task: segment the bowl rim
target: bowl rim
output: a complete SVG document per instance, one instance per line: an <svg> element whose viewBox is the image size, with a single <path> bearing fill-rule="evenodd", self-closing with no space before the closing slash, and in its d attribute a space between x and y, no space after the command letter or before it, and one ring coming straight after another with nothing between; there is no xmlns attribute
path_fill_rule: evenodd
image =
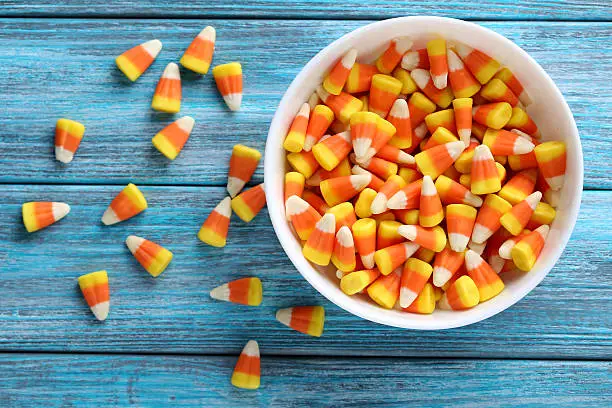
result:
<svg viewBox="0 0 612 408"><path fill-rule="evenodd" d="M507 309L529 294L551 271L564 251L576 224L582 197L584 170L582 146L574 117L564 97L552 79L538 63L523 49L507 38L490 29L468 21L444 17L428 16L405 16L369 23L345 34L322 49L300 70L287 89L277 107L268 132L264 161L264 171L265 189L270 217L276 235L283 249L296 268L311 286L335 305L363 319L388 326L418 330L440 330L466 326L489 318ZM284 215L284 208L272 198L274 186L266 181L279 171L275 164L278 160L274 159L278 146L272 146L274 135L278 133L282 120L280 112L286 110L285 106L291 103L292 97L301 86L303 76L327 60L333 49L355 37L380 26L414 22L416 21L437 24L459 24L492 37L497 41L503 42L515 52L525 57L551 86L559 99L564 110L563 114L569 118L577 147L576 184L563 187L574 189L569 193L579 197L574 205L568 209L568 226L566 234L559 243L557 252L547 261L546 272L528 282L521 291L512 292L504 301L483 309L478 313L466 315L456 311L457 318L417 324L408 319L402 320L383 314L371 314L367 311L361 310L361 306L349 296L337 296L327 287L316 280L313 273L320 274L302 255L290 248L285 236L289 235L295 241L295 237L291 232Z"/></svg>

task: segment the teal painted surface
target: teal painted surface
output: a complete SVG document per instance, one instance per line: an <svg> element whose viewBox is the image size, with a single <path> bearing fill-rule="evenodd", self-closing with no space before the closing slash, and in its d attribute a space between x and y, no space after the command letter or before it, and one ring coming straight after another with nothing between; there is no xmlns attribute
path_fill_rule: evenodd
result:
<svg viewBox="0 0 612 408"><path fill-rule="evenodd" d="M242 406L533 406L605 406L610 400L612 332L612 223L607 215L612 209L611 85L607 73L611 64L612 11L608 2L512 2L499 1L451 3L374 1L366 3L252 1L245 4L151 0L146 2L112 1L100 4L3 1L0 16L25 16L46 18L0 18L0 129L0 407L9 406ZM580 217L570 243L556 267L532 293L505 312L483 322L459 329L436 332L418 332L389 328L360 320L329 303L304 281L285 256L276 239L265 210L250 225L233 218L228 247L216 250L199 243L194 235L209 212L222 196L231 145L241 142L263 150L268 124L285 89L306 61L337 37L374 19L421 13L480 20L519 20L481 23L515 41L537 59L559 86L577 119L585 155L585 189ZM148 109L153 89L165 64L178 58L196 33L206 24L214 24L218 33L216 63L239 59L245 68L245 102L239 114L227 113L210 76L183 75L183 113L196 117L195 132L176 162L169 163L151 147L150 138L171 119ZM76 276L104 267L110 272L112 313L105 323L94 322L76 286ZM317 340L291 331L273 321L276 308L317 303L326 306L327 320L324 336ZM130 180L141 185L151 207L133 220L111 227L103 227L98 220L113 196ZM122 241L130 234L142 235L165 245L175 253L175 260L159 279L153 279L134 261ZM210 300L208 290L229 279L256 274L265 282L263 306L250 308ZM157 62L133 85L114 68L113 58L133 45L155 36L165 44ZM70 202L73 211L58 224L32 235L26 234L20 220L20 203L31 200L60 200ZM64 167L53 161L52 142L55 119L64 115L85 121L87 133L74 162ZM237 390L228 381L242 345L255 337L262 347L262 388L254 393ZM261 165L252 182L262 181ZM554 22L561 19L601 22ZM54 18L85 16L93 19Z"/></svg>
<svg viewBox="0 0 612 408"><path fill-rule="evenodd" d="M247 407L255 406L281 408L332 406L437 407L449 406L458 407L493 406L508 407L557 406L605 406L612 397L609 381L612 362L567 361L489 360L346 359L263 357L262 362L262 387L254 392L226 386L237 358L226 356L158 356L30 355L17 354L0 357L0 403L4 406L30 407L35 404L50 407L114 406Z"/></svg>

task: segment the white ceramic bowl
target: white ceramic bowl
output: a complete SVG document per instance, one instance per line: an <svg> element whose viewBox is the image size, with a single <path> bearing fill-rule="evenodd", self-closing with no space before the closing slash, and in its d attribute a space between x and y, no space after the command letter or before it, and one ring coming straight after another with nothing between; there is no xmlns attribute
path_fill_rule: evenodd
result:
<svg viewBox="0 0 612 408"><path fill-rule="evenodd" d="M373 23L350 32L323 49L304 67L291 84L281 101L270 127L265 151L265 187L270 218L281 245L297 269L310 284L323 295L338 306L365 319L387 325L405 328L429 330L459 327L483 320L500 312L517 302L538 285L559 259L569 239L578 215L583 183L583 159L579 135L571 112L558 88L537 62L515 44L499 34L476 24L454 19L435 17L404 17ZM436 310L432 315L422 315L383 309L367 299L367 295L346 296L340 289L334 268L316 268L303 257L299 240L294 235L285 217L283 193L284 176L287 166L282 144L293 117L323 79L325 74L350 47L358 49L360 62L371 62L384 50L393 37L410 36L414 38L416 47L422 47L427 39L439 34L450 41L458 41L482 50L510 68L523 84L534 102L526 109L543 133L543 140L563 140L567 145L567 173L556 217L539 260L529 273L504 278L507 287L500 295L469 310L463 311Z"/></svg>

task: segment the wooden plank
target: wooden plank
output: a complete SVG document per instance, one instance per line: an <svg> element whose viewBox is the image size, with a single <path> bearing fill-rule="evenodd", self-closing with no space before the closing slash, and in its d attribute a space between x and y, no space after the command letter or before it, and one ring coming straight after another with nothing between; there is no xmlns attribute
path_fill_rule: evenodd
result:
<svg viewBox="0 0 612 408"><path fill-rule="evenodd" d="M143 184L225 185L228 158L233 144L244 143L263 150L269 123L284 91L303 65L323 47L343 34L368 22L246 20L218 21L177 21L41 19L0 19L0 62L7 70L0 80L0 102L6 113L0 119L4 137L0 139L0 183L43 183L122 184L132 181ZM585 188L612 189L612 147L609 135L612 131L611 103L612 86L607 73L612 61L612 49L601 46L609 40L612 23L514 23L488 22L482 24L508 37L531 53L551 75L566 97L578 122L585 155ZM184 100L182 113L196 117L194 133L178 159L170 163L151 146L150 139L171 118L150 111L149 104L155 85L164 66L177 59L200 28L207 23L214 23L219 33L215 63L239 60L244 63L246 93L242 112L229 113L218 94L211 76L199 77L186 73L183 83ZM150 70L133 85L114 66L113 58L132 45L157 36L164 42L164 49ZM52 144L55 120L63 116L81 120L87 125L86 136L73 163L65 167L54 160ZM262 179L261 168L255 175L256 182Z"/></svg>
<svg viewBox="0 0 612 408"><path fill-rule="evenodd" d="M15 407L38 405L49 407L72 406L171 406L242 407L247 406L280 407L335 406L436 407L448 406L463 407L485 406L508 407L549 406L606 406L612 396L609 384L612 362L594 361L467 360L371 359L333 359L268 357L263 354L261 388L251 391L234 388L229 381L236 359L232 356L155 356L103 355L5 355L0 355L0 404ZM262 353L267 347L262 344Z"/></svg>
<svg viewBox="0 0 612 408"><path fill-rule="evenodd" d="M225 354L234 352L250 336L258 336L268 353L290 355L368 355L373 356L547 358L608 358L612 340L612 320L608 311L612 306L612 284L608 278L612 272L612 220L601 215L612 211L612 192L584 192L582 209L574 235L557 266L531 294L508 310L486 321L459 329L434 332L417 332L386 327L359 319L333 305L314 291L290 263L277 241L265 211L248 225L233 217L227 248L218 249L198 243L196 233L210 210L225 195L221 188L177 187L142 187L150 206L144 213L126 222L110 227L101 225L99 218L120 186L4 186L0 195L3 210L0 214L0 272L2 299L0 303L0 350L189 353ZM103 268L109 271L112 303L110 318L104 324L94 321L75 283L78 275ZM142 235L165 245L176 254L172 264L158 279L152 279L132 257L123 242L128 234ZM293 332L277 323L273 316L278 308L311 304L324 304L327 314L325 334L317 339ZM261 307L251 308L211 300L208 295L210 289L228 280L251 275L260 277L264 284L264 301ZM72 212L58 224L33 234L26 234L20 219L20 204L32 200L64 200L72 205Z"/></svg>
<svg viewBox="0 0 612 408"><path fill-rule="evenodd" d="M27 6L16 0L4 1L1 16L14 16L47 17L51 16L74 17L112 17L205 18L209 17L220 18L310 18L343 20L356 19L380 19L423 14L468 19L521 20L595 20L604 21L612 19L612 11L608 2L595 0L585 0L566 2L559 0L548 1L540 0L521 0L517 1L497 0L435 3L427 0L407 1L376 0L365 3L353 0L348 2L338 3L327 0L316 0L312 1L290 0L279 1L263 0L241 2L239 6L227 0L212 2L197 0L179 4L166 0L150 0L136 4L127 0L113 0L103 3L89 3L82 0L73 1L59 4L51 0L41 0L30 2Z"/></svg>

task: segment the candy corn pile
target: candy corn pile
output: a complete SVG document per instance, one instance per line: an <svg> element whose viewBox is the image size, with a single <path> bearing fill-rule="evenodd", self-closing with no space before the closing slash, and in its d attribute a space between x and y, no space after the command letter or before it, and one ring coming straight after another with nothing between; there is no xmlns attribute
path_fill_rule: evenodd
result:
<svg viewBox="0 0 612 408"><path fill-rule="evenodd" d="M243 145L235 145L230 158L227 187L229 197L224 198L211 212L196 235L202 242L215 247L225 247L232 211L244 222L250 222L266 204L263 183L241 192L256 170L261 157L261 152ZM96 318L101 321L107 320L110 309L109 278L106 269L78 276L78 283L87 304ZM173 259L173 253L160 245L145 238L129 235L125 242L129 250L141 265L153 278L163 273ZM101 218L103 225L112 225L136 216L148 208L146 198L136 185L130 183L113 199ZM297 306L276 311L276 318L281 324L308 335L318 337L322 335L325 319L323 306ZM180 112L182 98L180 72L177 64L169 63L164 70L155 90L151 106L154 110L170 113ZM210 291L211 298L249 306L260 306L263 297L262 282L254 276L228 282ZM196 121L192 117L183 116L161 130L152 139L153 146L168 159L175 160L190 136ZM24 226L28 232L35 232L51 225L65 217L71 211L68 203L39 201L22 204L22 215ZM151 40L126 51L115 59L117 67L132 81L136 81L152 64L162 48L160 40ZM215 47L216 33L213 27L207 26L191 43L180 60L180 64L186 69L205 75L210 67ZM212 73L219 91L230 110L239 111L242 100L242 66L237 62L214 66ZM238 388L255 389L260 386L260 360L259 347L256 341L250 340L244 348L239 358L230 382ZM63 118L57 121L55 136L55 155L57 160L67 164L73 160L85 132L85 125L76 121Z"/></svg>
<svg viewBox="0 0 612 408"><path fill-rule="evenodd" d="M540 254L555 215L566 167L566 145L559 141L540 142L540 132L524 108L532 102L516 76L496 60L475 48L439 38L424 42L425 47L414 47L411 38L394 38L372 65L360 60L357 51L351 48L329 71L323 82L297 112L283 143L291 169L285 176L285 204L287 218L303 243L303 256L315 265L336 267L341 290L348 295L363 293L383 308L422 314L431 314L436 308L456 310L469 309L498 295L504 289L503 272L531 270Z"/></svg>

